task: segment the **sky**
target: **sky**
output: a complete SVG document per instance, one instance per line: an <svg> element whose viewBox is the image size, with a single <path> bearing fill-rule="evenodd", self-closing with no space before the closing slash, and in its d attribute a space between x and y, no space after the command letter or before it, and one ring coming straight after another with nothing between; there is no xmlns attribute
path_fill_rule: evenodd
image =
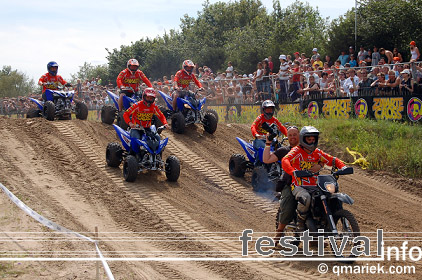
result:
<svg viewBox="0 0 422 280"><path fill-rule="evenodd" d="M107 49L112 50L123 45L128 45L142 38L154 38L162 35L172 29L178 30L180 25L180 19L186 14L192 17L197 17L197 13L202 10L204 1L200 0L134 0L130 1L110 0L73 0L69 1L51 0L0 0L0 67L8 65L20 71L37 82L40 76L47 72L46 66L49 61L56 61L59 65L59 74L66 79L70 79L72 74L76 74L85 62L95 65L106 64ZM355 0L313 0L311 6L318 7L321 15L331 20L339 17L354 6ZM268 12L272 12L272 0L261 0ZM282 9L292 4L295 0L280 0ZM210 4L220 2L216 0L210 0Z"/></svg>

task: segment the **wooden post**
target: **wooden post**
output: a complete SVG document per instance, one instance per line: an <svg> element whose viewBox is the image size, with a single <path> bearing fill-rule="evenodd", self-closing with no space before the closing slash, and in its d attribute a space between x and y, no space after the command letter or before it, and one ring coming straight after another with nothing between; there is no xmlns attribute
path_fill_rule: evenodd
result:
<svg viewBox="0 0 422 280"><path fill-rule="evenodd" d="M96 264L96 280L99 280L100 278L99 271L100 261L97 261ZM99 227L95 226L95 238L98 239L98 228Z"/></svg>

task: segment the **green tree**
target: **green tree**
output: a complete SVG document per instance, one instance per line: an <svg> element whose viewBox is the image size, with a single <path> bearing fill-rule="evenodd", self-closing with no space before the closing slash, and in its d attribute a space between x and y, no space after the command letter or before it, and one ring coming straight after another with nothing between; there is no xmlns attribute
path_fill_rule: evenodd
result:
<svg viewBox="0 0 422 280"><path fill-rule="evenodd" d="M305 53L309 56L312 54L312 49L316 47L320 54L324 54L326 46L328 26L328 19L324 19L320 14L318 10L309 5L310 4L297 1L288 6L284 9L281 8L279 1L273 1L273 10L272 17L274 21L274 26L272 34L270 38L270 50L273 55L277 57L280 54L293 55L293 53L297 51Z"/></svg>
<svg viewBox="0 0 422 280"><path fill-rule="evenodd" d="M4 66L0 72L0 98L7 97L12 97L25 96L36 91L36 87L33 79L29 79L25 74L17 70L13 70L11 66Z"/></svg>

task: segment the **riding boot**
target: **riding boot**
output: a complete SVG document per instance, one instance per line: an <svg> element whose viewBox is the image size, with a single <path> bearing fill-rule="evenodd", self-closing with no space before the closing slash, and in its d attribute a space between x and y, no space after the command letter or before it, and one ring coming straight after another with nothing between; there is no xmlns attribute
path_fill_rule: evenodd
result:
<svg viewBox="0 0 422 280"><path fill-rule="evenodd" d="M305 230L307 215L307 213L301 213L297 210L296 209L297 219L297 227L296 231L299 232L304 232Z"/></svg>

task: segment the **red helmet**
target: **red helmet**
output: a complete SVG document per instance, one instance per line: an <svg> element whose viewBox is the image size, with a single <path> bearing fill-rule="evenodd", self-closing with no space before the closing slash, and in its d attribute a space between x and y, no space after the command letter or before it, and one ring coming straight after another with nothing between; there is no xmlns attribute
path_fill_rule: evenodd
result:
<svg viewBox="0 0 422 280"><path fill-rule="evenodd" d="M139 67L139 62L135 59L129 59L127 63L127 68L133 73L137 71Z"/></svg>
<svg viewBox="0 0 422 280"><path fill-rule="evenodd" d="M150 88L146 88L143 92L142 99L143 97L144 103L145 101L148 105L152 105L150 104L154 103L156 96L156 92L154 88L148 87ZM147 100L146 97L153 97L153 100Z"/></svg>
<svg viewBox="0 0 422 280"><path fill-rule="evenodd" d="M192 74L193 69L195 65L194 64L191 60L185 60L182 65L182 66L184 70L187 74Z"/></svg>

